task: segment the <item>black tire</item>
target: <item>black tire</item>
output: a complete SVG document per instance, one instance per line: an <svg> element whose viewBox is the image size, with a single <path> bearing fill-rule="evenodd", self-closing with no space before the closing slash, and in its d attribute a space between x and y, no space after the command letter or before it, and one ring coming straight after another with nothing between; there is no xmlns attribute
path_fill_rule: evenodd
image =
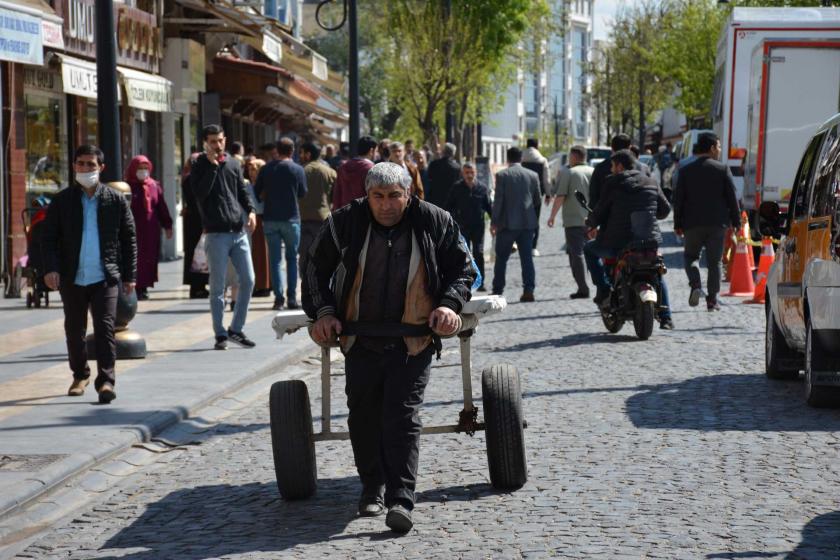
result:
<svg viewBox="0 0 840 560"><path fill-rule="evenodd" d="M813 329L809 319L807 320L806 329L805 381L805 397L808 405L817 408L840 408L840 387L834 386L814 385L814 372L825 371L840 371L840 364L837 358L830 355L823 347L818 338L814 336Z"/></svg>
<svg viewBox="0 0 840 560"><path fill-rule="evenodd" d="M638 299L636 309L633 320L634 327L637 337L642 340L647 340L652 335L655 317L655 302L643 302Z"/></svg>
<svg viewBox="0 0 840 560"><path fill-rule="evenodd" d="M779 380L791 380L798 379L799 375L801 356L789 347L780 329L776 323L769 304L766 307L765 350L765 373L768 378Z"/></svg>
<svg viewBox="0 0 840 560"><path fill-rule="evenodd" d="M270 389L270 413L272 448L277 482L280 493L285 500L305 499L315 494L317 486L317 475L315 449L309 396L306 384L301 379L275 382Z"/></svg>
<svg viewBox="0 0 840 560"><path fill-rule="evenodd" d="M602 312L601 314L603 322L609 333L615 334L619 332L622 328L624 324L624 320L620 318L617 314L612 313L608 313Z"/></svg>
<svg viewBox="0 0 840 560"><path fill-rule="evenodd" d="M487 453L491 484L494 488L504 490L518 489L527 482L527 468L524 439L524 423L519 376L514 367L505 364L492 366L482 372L482 398L484 409Z"/></svg>

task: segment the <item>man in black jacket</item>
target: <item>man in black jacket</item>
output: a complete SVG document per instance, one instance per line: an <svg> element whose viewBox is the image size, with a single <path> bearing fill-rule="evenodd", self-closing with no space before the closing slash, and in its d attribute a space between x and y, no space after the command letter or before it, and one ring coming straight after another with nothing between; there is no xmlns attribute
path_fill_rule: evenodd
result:
<svg viewBox="0 0 840 560"><path fill-rule="evenodd" d="M453 334L459 327L461 309L470 298L470 288L476 275L452 217L441 209L410 196L411 179L401 165L383 161L372 168L365 179L367 197L356 199L330 216L310 248L303 280L303 308L314 321L310 336L321 345L339 339L345 358L346 390L349 411L348 422L352 447L362 486L358 512L363 516L378 516L388 510L386 525L396 532L408 532L411 528L421 428L418 412L430 374L431 361L440 337Z"/></svg>
<svg viewBox="0 0 840 560"><path fill-rule="evenodd" d="M615 257L635 239L632 224L632 214L639 212L648 212L658 220L664 219L670 213L671 207L655 180L638 170L633 153L628 150L620 150L611 156L612 174L606 183L603 196L587 220L587 225L592 228L600 227L596 239L586 244L584 253L593 283L597 288L595 303L600 305L610 295L611 283L602 259ZM663 277L661 281L663 302L661 302L663 309L659 315L660 327L667 330L673 329L667 286ZM650 237L661 242L661 233L654 219Z"/></svg>
<svg viewBox="0 0 840 560"><path fill-rule="evenodd" d="M676 233L685 236L684 261L690 287L689 306L698 306L703 291L699 266L700 252L705 248L708 271L706 303L708 311L720 310L717 295L720 289L721 265L727 227L740 228L740 210L731 173L726 165L716 160L720 154L720 141L714 133L704 133L699 135L695 148L698 158L680 170L674 197L674 225Z"/></svg>
<svg viewBox="0 0 840 560"><path fill-rule="evenodd" d="M209 270L210 305L217 350L226 350L228 338L244 347L256 346L243 332L255 279L248 234L253 232L256 226L255 205L245 187L242 169L238 160L225 153L225 134L219 125L209 125L203 129L204 153L199 156L192 167L190 182L197 201L205 236L205 247ZM225 279L228 260L232 263L239 280L239 291L231 324L227 330L223 327Z"/></svg>
<svg viewBox="0 0 840 560"><path fill-rule="evenodd" d="M607 158L595 166L590 182L589 201L590 208L595 208L598 204L607 179L611 174L612 162L610 158ZM611 147L613 154L621 150L628 150L632 144L631 138L627 134L620 133L613 137L611 143Z"/></svg>
<svg viewBox="0 0 840 560"><path fill-rule="evenodd" d="M428 188L425 193L425 201L440 207L444 207L446 203L449 193L452 187L461 177L461 171L460 166L455 159L456 151L456 145L447 142L443 147L442 153L442 157L431 162L428 168L429 183Z"/></svg>
<svg viewBox="0 0 840 560"><path fill-rule="evenodd" d="M477 291L486 291L484 284L485 275L484 250L485 226L486 228L485 216L492 216L492 204L487 186L477 180L477 171L475 165L470 162L465 162L462 168L463 179L456 182L449 194L445 207L458 225L472 253L481 276L481 284Z"/></svg>
<svg viewBox="0 0 840 560"><path fill-rule="evenodd" d="M82 145L74 153L74 182L55 196L48 210L42 241L45 271L45 282L50 289L60 291L64 308L66 341L70 365L74 380L68 392L69 396L81 396L89 382L90 372L85 339L88 309L92 315L96 350L97 376L94 383L100 403L106 404L115 399L115 365L116 355L115 322L118 293L120 281L126 294L132 294L135 285L137 252L135 227L128 200L121 194L99 182L99 175L105 168L103 153L96 146Z"/></svg>

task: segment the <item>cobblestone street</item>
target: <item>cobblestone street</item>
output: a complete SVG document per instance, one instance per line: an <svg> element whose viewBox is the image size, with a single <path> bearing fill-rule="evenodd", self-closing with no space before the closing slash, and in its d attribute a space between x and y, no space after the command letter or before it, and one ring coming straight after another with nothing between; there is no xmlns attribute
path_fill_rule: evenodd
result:
<svg viewBox="0 0 840 560"><path fill-rule="evenodd" d="M620 334L608 335L591 301L568 300L574 290L560 228L543 228L537 267L536 303L520 304L519 260L515 255L508 266L507 311L484 320L473 340L474 392L480 407L480 369L501 362L514 364L521 374L527 427L528 483L515 493L497 493L489 484L484 435L434 435L423 438L414 531L400 538L386 529L383 518L357 519L358 485L349 442L317 443L319 490L312 500L284 503L276 488L271 452L267 392L222 423L196 435L196 441L123 478L99 500L43 533L19 557L45 559L130 558L136 560L230 558L605 558L719 559L762 558L840 558L839 463L837 459L840 413L806 407L800 382L772 382L763 375L764 307L741 304L742 298L724 298L721 313L707 313L704 307L690 308L681 254L668 225L666 256L676 331L655 330L649 341L638 342L629 323ZM454 423L462 404L457 342L449 340L433 368L422 416L425 424ZM346 428L341 360L335 362L332 392L334 430ZM304 361L316 425L320 420L319 364L313 359Z"/></svg>

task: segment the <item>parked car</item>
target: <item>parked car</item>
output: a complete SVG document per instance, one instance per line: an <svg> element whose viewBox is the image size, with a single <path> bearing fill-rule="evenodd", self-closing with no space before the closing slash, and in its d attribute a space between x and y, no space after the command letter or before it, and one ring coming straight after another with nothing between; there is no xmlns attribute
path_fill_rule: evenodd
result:
<svg viewBox="0 0 840 560"><path fill-rule="evenodd" d="M798 377L800 369L805 371L805 397L809 405L817 407L840 407L840 222L840 113L818 128L809 141L795 176L789 207L784 213L776 201L764 201L759 208L759 222L762 233L781 237L778 256L768 274L766 297L766 333L765 358L766 376L776 379L793 379Z"/></svg>

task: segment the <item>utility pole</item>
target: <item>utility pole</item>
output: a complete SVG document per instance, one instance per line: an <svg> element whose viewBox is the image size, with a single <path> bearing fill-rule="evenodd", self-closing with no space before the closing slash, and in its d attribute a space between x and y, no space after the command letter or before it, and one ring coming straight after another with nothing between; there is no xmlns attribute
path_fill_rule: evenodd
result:
<svg viewBox="0 0 840 560"><path fill-rule="evenodd" d="M106 155L107 166L102 174L102 182L122 181L122 160L120 134L120 123L117 90L116 51L116 41L113 0L100 0L95 3L95 26L97 81L97 114L99 129L99 145Z"/></svg>
<svg viewBox="0 0 840 560"><path fill-rule="evenodd" d="M558 105L558 101L556 93L554 96L553 116L554 138L554 151L559 153L560 147L559 138Z"/></svg>
<svg viewBox="0 0 840 560"><path fill-rule="evenodd" d="M638 146L641 152L644 152L645 138L645 131L646 111L644 94L645 95L643 75L640 72L639 77L639 142Z"/></svg>
<svg viewBox="0 0 840 560"><path fill-rule="evenodd" d="M455 101L450 99L446 104L445 113L445 133L446 141L454 144L455 138ZM451 0L442 0L443 4L444 27L451 30L449 23L451 16ZM451 39L448 38L444 46L445 57L450 57L452 48ZM457 157L461 157L460 152ZM447 96L449 95L447 91Z"/></svg>

